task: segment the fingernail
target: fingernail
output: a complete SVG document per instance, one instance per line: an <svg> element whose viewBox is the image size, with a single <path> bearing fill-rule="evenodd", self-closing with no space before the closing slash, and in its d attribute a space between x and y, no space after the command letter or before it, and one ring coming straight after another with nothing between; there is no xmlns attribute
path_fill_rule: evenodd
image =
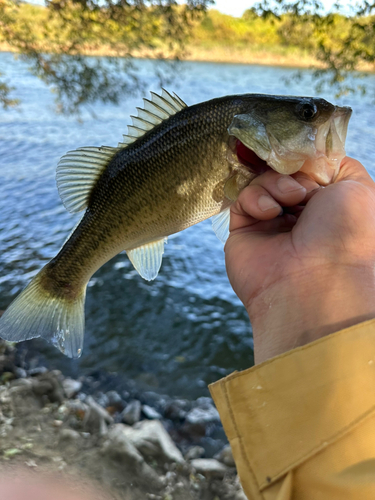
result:
<svg viewBox="0 0 375 500"><path fill-rule="evenodd" d="M321 186L313 180L304 178L296 178L297 181L304 187L305 187L307 193L309 193L320 188Z"/></svg>
<svg viewBox="0 0 375 500"><path fill-rule="evenodd" d="M266 195L263 195L259 197L258 201L258 205L261 211L265 211L277 208L277 209L281 209L280 205L272 198L271 197Z"/></svg>
<svg viewBox="0 0 375 500"><path fill-rule="evenodd" d="M285 194L290 192L299 190L304 188L297 181L292 178L288 176L283 176L278 179L277 184L278 187L281 192Z"/></svg>

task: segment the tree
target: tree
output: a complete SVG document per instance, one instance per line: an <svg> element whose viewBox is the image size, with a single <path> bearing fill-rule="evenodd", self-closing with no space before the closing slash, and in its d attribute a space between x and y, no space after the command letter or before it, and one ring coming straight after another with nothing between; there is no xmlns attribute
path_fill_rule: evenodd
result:
<svg viewBox="0 0 375 500"><path fill-rule="evenodd" d="M41 7L24 3L19 0L0 0L0 40L19 53L22 59L29 63L31 71L55 90L58 109L66 113L78 112L80 107L98 100L115 103L124 95L130 95L142 89L144 83L138 74L132 60L136 55L148 55L157 59L178 61L184 50L184 46L194 20L204 13L211 0L187 0L186 5L177 5L176 0L46 0L46 7ZM0 81L0 103L5 107L15 105L18 101L10 98L11 87L4 81ZM171 66L166 64L156 73L162 83L171 76ZM105 58L85 57L87 53L103 52L111 55Z"/></svg>
<svg viewBox="0 0 375 500"><path fill-rule="evenodd" d="M266 18L279 18L287 16L289 22L283 33L286 41L297 41L310 45L319 64L313 73L317 83L316 87L319 92L325 85L336 88L338 95L356 92L366 92L366 87L363 83L363 78L375 69L375 4L364 0L360 0L351 6L346 2L338 0L331 11L327 14L321 0L267 0L253 7L253 12Z"/></svg>

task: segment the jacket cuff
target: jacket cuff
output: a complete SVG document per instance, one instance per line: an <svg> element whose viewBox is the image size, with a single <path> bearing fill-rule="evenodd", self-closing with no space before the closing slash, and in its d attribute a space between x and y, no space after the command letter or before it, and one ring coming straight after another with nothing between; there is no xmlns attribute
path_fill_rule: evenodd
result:
<svg viewBox="0 0 375 500"><path fill-rule="evenodd" d="M221 417L224 428L232 447L233 453L242 482L246 479L246 493L254 498L262 498L260 492L302 463L349 432L364 419L374 412L375 376L375 320L370 320L327 336L309 344L288 352L242 372L236 372L213 384L209 388Z"/></svg>

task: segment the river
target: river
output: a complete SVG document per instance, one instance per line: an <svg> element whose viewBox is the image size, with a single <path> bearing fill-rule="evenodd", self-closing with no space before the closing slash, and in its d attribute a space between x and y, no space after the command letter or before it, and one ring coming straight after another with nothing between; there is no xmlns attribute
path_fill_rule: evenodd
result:
<svg viewBox="0 0 375 500"><path fill-rule="evenodd" d="M38 352L52 365L74 376L99 370L111 372L134 380L142 386L174 396L194 398L207 394L207 384L233 371L250 367L253 362L251 327L244 309L232 290L225 273L223 246L213 233L209 220L170 238L166 247L161 271L155 282L145 283L133 269L125 254L120 254L101 268L90 281L86 301L86 331L83 355L79 360L69 360L52 347L39 339L27 343L25 355L32 356ZM60 201L55 182L55 171L58 160L66 151L88 145L116 145L130 122L129 117L142 102L140 97L127 99L119 106L98 103L92 107L96 117L84 112L83 121L55 114L54 97L45 84L30 74L25 63L14 59L11 54L1 53L0 70L14 87L16 96L23 101L19 109L1 110L0 139L0 309L5 309L36 272L56 254L78 218L68 213ZM185 62L181 66L181 73L176 84L172 88L188 105L223 95L252 92L276 94L315 95L310 71L304 69L301 81L287 85L284 81L296 71L287 68L245 65ZM331 92L320 95L338 104L353 106L347 141L347 152L361 160L374 176L373 158L375 139L373 92L375 85L375 76L368 76L369 95L336 99ZM140 59L137 64L142 75L147 79L149 90L159 91L153 71L154 62Z"/></svg>

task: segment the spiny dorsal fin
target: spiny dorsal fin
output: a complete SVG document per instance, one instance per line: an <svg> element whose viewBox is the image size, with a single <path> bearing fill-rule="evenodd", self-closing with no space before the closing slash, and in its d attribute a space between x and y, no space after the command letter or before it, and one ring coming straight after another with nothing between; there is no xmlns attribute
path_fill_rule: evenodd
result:
<svg viewBox="0 0 375 500"><path fill-rule="evenodd" d="M103 147L83 147L69 152L62 157L57 165L56 180L59 193L64 205L69 212L75 213L80 211L87 207L89 198L92 190L99 177L112 158L121 148Z"/></svg>
<svg viewBox="0 0 375 500"><path fill-rule="evenodd" d="M151 92L151 100L144 99L144 109L138 108L138 116L132 116L132 125L128 125L128 134L123 136L123 140L117 147L83 147L69 152L61 158L58 164L56 177L59 194L67 210L73 213L81 211L87 207L90 195L99 177L115 154L121 149L131 144L161 122L183 109L186 105L176 94L172 95L163 89L161 96Z"/></svg>
<svg viewBox="0 0 375 500"><path fill-rule="evenodd" d="M183 108L187 106L176 94L172 95L163 88L161 95L151 92L151 100L144 98L144 108L137 108L138 116L131 116L133 124L128 126L128 134L123 136L123 141L117 145L120 147L124 147L132 143L154 127L183 109Z"/></svg>

